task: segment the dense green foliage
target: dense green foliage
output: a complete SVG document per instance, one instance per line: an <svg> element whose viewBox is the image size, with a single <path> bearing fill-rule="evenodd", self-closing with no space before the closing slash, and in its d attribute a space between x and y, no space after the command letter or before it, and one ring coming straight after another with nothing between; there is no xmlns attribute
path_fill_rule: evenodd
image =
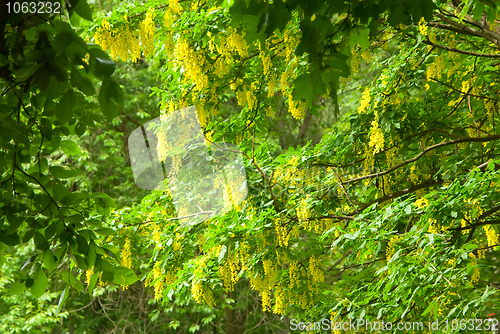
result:
<svg viewBox="0 0 500 334"><path fill-rule="evenodd" d="M495 2L422 0L402 1L152 1L145 3L89 3L77 0L65 3L62 15L1 12L0 37L0 187L0 298L0 330L15 333L104 333L121 331L125 333L285 333L292 321L407 321L428 323L437 320L447 333L461 330L443 327L446 320L499 318L498 272L500 179L498 150L500 27ZM167 190L144 191L135 186L128 154L128 135L151 119L194 105L207 143L212 151L223 150L220 143L238 144L245 166L249 196L241 203L231 204L239 196L238 183L225 185L226 213L190 226L177 218L184 216ZM158 153L167 143L158 139Z"/></svg>

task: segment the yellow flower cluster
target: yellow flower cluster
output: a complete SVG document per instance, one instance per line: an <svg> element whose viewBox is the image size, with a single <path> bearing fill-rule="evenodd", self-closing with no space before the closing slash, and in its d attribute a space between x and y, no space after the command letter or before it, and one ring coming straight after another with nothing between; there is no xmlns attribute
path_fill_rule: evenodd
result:
<svg viewBox="0 0 500 334"><path fill-rule="evenodd" d="M438 221L435 219L429 218L428 220L429 224L428 231L429 233L433 233L434 234L439 233L439 228L434 224Z"/></svg>
<svg viewBox="0 0 500 334"><path fill-rule="evenodd" d="M413 164L410 169L410 179L415 185L419 179L419 176L417 171L416 164Z"/></svg>
<svg viewBox="0 0 500 334"><path fill-rule="evenodd" d="M420 33L423 35L427 35L428 33L428 28L425 20L423 16L418 23Z"/></svg>
<svg viewBox="0 0 500 334"><path fill-rule="evenodd" d="M102 272L100 272L98 276L98 282L99 286L104 287L108 284L106 283L108 282L102 281Z"/></svg>
<svg viewBox="0 0 500 334"><path fill-rule="evenodd" d="M225 74L227 72L227 68L225 63L225 59L223 57L219 57L215 62L213 66L214 68L214 73L220 78L222 78Z"/></svg>
<svg viewBox="0 0 500 334"><path fill-rule="evenodd" d="M165 130L161 129L160 130L157 135L158 140L157 143L157 152L158 160L161 162L165 162L166 159L168 155L168 151L172 149L170 144L167 140L167 138Z"/></svg>
<svg viewBox="0 0 500 334"><path fill-rule="evenodd" d="M92 267L87 270L86 271L86 280L87 284L90 284L90 281L93 273L94 267L93 265Z"/></svg>
<svg viewBox="0 0 500 334"><path fill-rule="evenodd" d="M286 247L288 246L288 242L290 238L290 232L289 234L288 229L286 226L282 226L279 219L276 219L275 222L276 237L278 241L279 246L282 247Z"/></svg>
<svg viewBox="0 0 500 334"><path fill-rule="evenodd" d="M180 168L182 165L182 159L180 155L176 155L172 156L172 164L169 173L168 178L169 182L174 183L180 170Z"/></svg>
<svg viewBox="0 0 500 334"><path fill-rule="evenodd" d="M420 209L425 209L428 205L429 204L427 199L422 197L422 198L417 199L415 202L415 206Z"/></svg>
<svg viewBox="0 0 500 334"><path fill-rule="evenodd" d="M440 79L442 74L446 69L445 68L444 59L442 55L439 55L432 64L429 65L427 69L427 80L431 80L431 78Z"/></svg>
<svg viewBox="0 0 500 334"><path fill-rule="evenodd" d="M131 268L132 266L131 250L130 239L126 237L126 241L124 247L122 251L121 258L121 266L128 268Z"/></svg>
<svg viewBox="0 0 500 334"><path fill-rule="evenodd" d="M172 244L172 248L174 252L174 253L178 254L182 253L183 245L182 247L182 242L183 236L178 233L176 233L175 241Z"/></svg>
<svg viewBox="0 0 500 334"><path fill-rule="evenodd" d="M276 279L277 269L275 264L272 259L267 259L263 261L263 265L265 276L265 280L264 284L269 287L274 285Z"/></svg>
<svg viewBox="0 0 500 334"><path fill-rule="evenodd" d="M389 262L394 254L396 250L397 242L401 240L402 238L402 236L398 235L396 235L392 237L389 242L386 251L386 258L387 262Z"/></svg>
<svg viewBox="0 0 500 334"><path fill-rule="evenodd" d="M175 47L174 54L175 57L174 64L179 68L183 67L184 73L183 75L185 80L190 80L195 83L196 87L194 88L198 91L201 91L209 87L208 77L205 73L204 64L205 66L205 60L202 54L193 50L190 46L188 42L181 39L177 42Z"/></svg>
<svg viewBox="0 0 500 334"><path fill-rule="evenodd" d="M372 55L370 53L368 49L364 50L361 54L361 57L368 63L369 63Z"/></svg>
<svg viewBox="0 0 500 334"><path fill-rule="evenodd" d="M499 238L497 233L493 227L494 226L489 225L485 225L483 228L486 234L488 246L490 247L492 246L499 245Z"/></svg>
<svg viewBox="0 0 500 334"><path fill-rule="evenodd" d="M236 262L231 259L228 259L224 265L220 268L220 273L224 283L225 290L229 292L235 291L234 290L234 285L239 279L238 273L239 267Z"/></svg>
<svg viewBox="0 0 500 334"><path fill-rule="evenodd" d="M192 285L191 290L193 297L197 303L202 303L203 301L210 307L214 307L215 305L215 301L213 297L213 293L211 289L203 286L202 282L199 279L197 282L193 281Z"/></svg>
<svg viewBox="0 0 500 334"><path fill-rule="evenodd" d="M262 304L262 309L265 313L265 311L270 311L271 309L271 294L270 290L265 290L261 292Z"/></svg>
<svg viewBox="0 0 500 334"><path fill-rule="evenodd" d="M153 280L158 279L158 280L154 285L155 295L155 299L159 300L162 296L163 288L163 276L161 268L159 267L159 263L157 262L153 270Z"/></svg>
<svg viewBox="0 0 500 334"><path fill-rule="evenodd" d="M154 11L150 9L146 14L146 16L144 20L139 23L140 30L141 44L145 57L148 57L154 53L154 33L155 29L154 20Z"/></svg>
<svg viewBox="0 0 500 334"><path fill-rule="evenodd" d="M277 82L277 78L275 74L273 73L268 76L268 97L270 98L274 96L276 89Z"/></svg>
<svg viewBox="0 0 500 334"><path fill-rule="evenodd" d="M281 87L281 91L284 96L287 95L288 91L290 90L291 80L295 77L296 73L295 71L298 64L296 56L288 67L282 74L280 80Z"/></svg>
<svg viewBox="0 0 500 334"><path fill-rule="evenodd" d="M262 62L263 68L263 74L267 76L271 74L272 64L272 60L261 48L259 43L259 47L260 53L259 51L259 56Z"/></svg>
<svg viewBox="0 0 500 334"><path fill-rule="evenodd" d="M292 58L294 54L296 47L297 46L299 42L299 38L298 38L296 33L295 33L290 29L286 29L284 33L283 42L284 45L282 54L285 58L288 63Z"/></svg>
<svg viewBox="0 0 500 334"><path fill-rule="evenodd" d="M367 111L370 105L371 99L370 92L370 88L365 88L365 90L363 92L361 100L361 103L358 109L358 113L363 113Z"/></svg>
<svg viewBox="0 0 500 334"><path fill-rule="evenodd" d="M300 223L305 224L311 216L311 214L307 200L309 197L309 195L306 195L306 197L302 199L298 208L296 209L297 217L298 218Z"/></svg>
<svg viewBox="0 0 500 334"><path fill-rule="evenodd" d="M332 312L330 315L331 323L333 323L337 322L341 323L340 316L337 320L336 317L338 313L339 312ZM341 334L342 332L341 330L336 327L333 327L338 329L332 329L332 333L335 334Z"/></svg>
<svg viewBox="0 0 500 334"><path fill-rule="evenodd" d="M209 120L210 119L205 107L206 103L206 101L205 99L201 99L201 101L195 105L201 127L205 129L208 124Z"/></svg>
<svg viewBox="0 0 500 334"><path fill-rule="evenodd" d="M486 111L487 109L487 114L489 118L493 117L495 110L495 101L491 100L488 100L488 101L484 103L485 107Z"/></svg>
<svg viewBox="0 0 500 334"><path fill-rule="evenodd" d="M229 35L225 38L221 38L221 45L219 51L222 55L226 57L231 58L231 54L229 53L236 51L240 57L244 58L248 56L248 49L249 47L246 42L244 38L243 34L237 32L235 28L229 30Z"/></svg>
<svg viewBox="0 0 500 334"><path fill-rule="evenodd" d="M319 259L314 255L310 257L309 264L309 273L311 277L313 284L322 283L324 282L325 278L323 272L321 268L321 263Z"/></svg>
<svg viewBox="0 0 500 334"><path fill-rule="evenodd" d="M295 119L302 119L305 115L306 104L302 101L294 101L291 91L288 96L289 111Z"/></svg>
<svg viewBox="0 0 500 334"><path fill-rule="evenodd" d="M273 313L283 315L287 306L286 303L286 294L284 289L279 285L275 288L274 295L275 304L273 308Z"/></svg>
<svg viewBox="0 0 500 334"><path fill-rule="evenodd" d="M372 122L372 127L370 132L370 136L369 147L373 149L373 154L377 154L379 152L383 149L385 144L384 140L384 136L382 131L379 126L378 117L377 111L375 114L375 118Z"/></svg>
<svg viewBox="0 0 500 334"><path fill-rule="evenodd" d="M132 33L128 25L123 26L119 28L113 29L105 17L94 36L95 42L100 45L105 51L110 50L110 56L115 60L121 59L124 61L131 59L135 63L140 57L140 52L141 54L139 39L137 33Z"/></svg>
<svg viewBox="0 0 500 334"><path fill-rule="evenodd" d="M290 288L292 289L295 287L299 287L300 277L300 268L297 260L295 260L290 263L289 270Z"/></svg>

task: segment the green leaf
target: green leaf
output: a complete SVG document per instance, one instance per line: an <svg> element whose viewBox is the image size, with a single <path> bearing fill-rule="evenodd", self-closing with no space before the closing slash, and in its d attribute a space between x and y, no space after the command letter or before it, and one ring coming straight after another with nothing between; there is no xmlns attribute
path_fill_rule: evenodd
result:
<svg viewBox="0 0 500 334"><path fill-rule="evenodd" d="M11 234L16 231L17 231L19 227L24 221L25 220L21 217L15 216L9 216L8 219L9 223L9 227L6 233L7 234Z"/></svg>
<svg viewBox="0 0 500 334"><path fill-rule="evenodd" d="M88 255L89 249L89 247L87 241L83 236L79 235L77 235L78 252L83 255Z"/></svg>
<svg viewBox="0 0 500 334"><path fill-rule="evenodd" d="M34 235L34 240L36 248L40 250L44 251L49 248L49 244L45 237L41 233L37 231Z"/></svg>
<svg viewBox="0 0 500 334"><path fill-rule="evenodd" d="M6 235L4 231L0 231L0 241L9 246L13 246L17 245L21 243L20 238L17 232L13 233L9 235Z"/></svg>
<svg viewBox="0 0 500 334"><path fill-rule="evenodd" d="M75 12L83 18L89 21L92 21L92 13L90 8L86 0L79 0L77 4L74 8Z"/></svg>
<svg viewBox="0 0 500 334"><path fill-rule="evenodd" d="M138 278L134 271L132 269L124 267L118 267L113 270L114 274L113 278L113 282L117 284L124 285L130 285L134 283L138 280Z"/></svg>
<svg viewBox="0 0 500 334"><path fill-rule="evenodd" d="M52 41L52 45L55 50L58 51L62 51L66 49L73 41L77 41L78 43L79 38L73 30L66 30L58 33Z"/></svg>
<svg viewBox="0 0 500 334"><path fill-rule="evenodd" d="M224 244L221 248L218 258L218 262L221 263L225 255L227 250L227 246L225 245Z"/></svg>
<svg viewBox="0 0 500 334"><path fill-rule="evenodd" d="M362 50L366 50L370 45L369 37L368 37L370 33L370 29L362 27L357 27L351 31L349 42L352 48L356 45L360 45L362 49Z"/></svg>
<svg viewBox="0 0 500 334"><path fill-rule="evenodd" d="M63 165L59 166L53 166L49 167L51 174L55 177L59 179L65 179L74 177L80 175L83 171L76 167L67 165Z"/></svg>
<svg viewBox="0 0 500 334"><path fill-rule="evenodd" d="M94 289L97 282L98 278L99 275L95 273L94 272L91 276L90 283L89 281L88 288L89 293L91 296Z"/></svg>
<svg viewBox="0 0 500 334"><path fill-rule="evenodd" d="M102 228L100 229L94 230L95 233L104 236L115 235L116 233L116 231L112 229L108 228Z"/></svg>
<svg viewBox="0 0 500 334"><path fill-rule="evenodd" d="M309 73L304 73L300 75L294 82L293 96L294 100L299 101L304 98L306 102L308 107L311 107L313 101L316 97L316 94L321 94L324 90L324 84L319 73L313 72Z"/></svg>
<svg viewBox="0 0 500 334"><path fill-rule="evenodd" d="M116 68L116 63L111 60L103 58L97 57L93 57L94 61L94 72L93 72L95 76L100 78L105 77L103 78L109 77L113 74Z"/></svg>
<svg viewBox="0 0 500 334"><path fill-rule="evenodd" d="M88 96L92 96L96 93L93 85L90 79L85 76L83 76L76 70L72 70L70 76L72 85L83 93Z"/></svg>
<svg viewBox="0 0 500 334"><path fill-rule="evenodd" d="M31 287L31 291L34 297L37 298L41 297L46 290L48 284L48 280L46 274L41 268L38 272L37 277Z"/></svg>
<svg viewBox="0 0 500 334"><path fill-rule="evenodd" d="M8 58L3 54L0 54L0 67L2 67L8 64L9 62Z"/></svg>
<svg viewBox="0 0 500 334"><path fill-rule="evenodd" d="M25 291L26 287L24 283L17 281L12 284L10 289L9 292L10 295L17 295Z"/></svg>
<svg viewBox="0 0 500 334"><path fill-rule="evenodd" d="M68 206L77 205L81 202L89 197L88 193L82 192L74 192L65 196L61 199L61 203L64 205Z"/></svg>
<svg viewBox="0 0 500 334"><path fill-rule="evenodd" d="M122 92L120 87L118 83L114 79L110 78L105 78L102 83L98 98L101 110L106 118L109 120L111 120L118 115L119 109L117 104L121 102L122 96Z"/></svg>
<svg viewBox="0 0 500 334"><path fill-rule="evenodd" d="M115 205L113 199L108 195L104 193L93 193L92 196L95 202L97 209L98 212L102 214L109 214L109 212L114 206Z"/></svg>
<svg viewBox="0 0 500 334"><path fill-rule="evenodd" d="M80 255L73 254L76 263L78 267L79 268L83 270L87 270L88 268L88 266L83 257L79 256Z"/></svg>
<svg viewBox="0 0 500 334"><path fill-rule="evenodd" d="M491 171L493 171L495 168L495 163L493 161L489 161L487 165L487 168Z"/></svg>
<svg viewBox="0 0 500 334"><path fill-rule="evenodd" d="M88 258L88 263L90 267L94 266L96 259L96 253L94 243L91 241L89 245Z"/></svg>
<svg viewBox="0 0 500 334"><path fill-rule="evenodd" d="M25 79L29 77L40 68L42 64L32 64L28 63L21 67L15 74L16 78L19 79Z"/></svg>
<svg viewBox="0 0 500 334"><path fill-rule="evenodd" d="M86 123L81 122L81 120L79 120L76 125L74 130L76 135L78 135L80 138L85 132L87 127Z"/></svg>
<svg viewBox="0 0 500 334"><path fill-rule="evenodd" d="M70 89L65 93L64 94L60 100L55 110L55 113L58 120L63 124L67 122L72 118L75 105L73 90Z"/></svg>
<svg viewBox="0 0 500 334"><path fill-rule="evenodd" d="M66 299L67 298L66 296L66 292L68 288L66 286L62 293L59 299L57 309L56 316L58 315L60 308L60 307Z"/></svg>
<svg viewBox="0 0 500 334"><path fill-rule="evenodd" d="M73 141L69 140L62 140L60 146L64 153L68 155L80 155L81 153L81 151L79 145Z"/></svg>
<svg viewBox="0 0 500 334"><path fill-rule="evenodd" d="M44 266L49 272L53 271L56 267L54 259L54 255L50 249L48 249L45 253L42 261Z"/></svg>

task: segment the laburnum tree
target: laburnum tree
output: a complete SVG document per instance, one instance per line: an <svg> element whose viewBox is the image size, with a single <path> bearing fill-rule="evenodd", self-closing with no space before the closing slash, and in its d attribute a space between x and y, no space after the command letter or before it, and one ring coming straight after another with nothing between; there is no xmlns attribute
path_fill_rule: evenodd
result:
<svg viewBox="0 0 500 334"><path fill-rule="evenodd" d="M13 285L17 290L27 287L40 296L59 263L70 262L60 276L78 290L110 282L126 287L141 278L154 290L155 300L182 305L196 302L214 310L224 307L227 326L216 330L237 333L249 328L227 299L257 293L264 313L274 313L286 320L311 321L422 321L429 332L428 322L438 321L447 333L476 328L477 322L452 322L445 319L493 319L481 328L497 323L499 299L498 292L499 159L495 151L500 134L497 129L500 31L496 5L490 1L251 1L158 1L122 6L84 25L78 36L67 22L51 17L32 25L37 16L8 17L2 48L8 51L2 61L4 127L11 136L2 134L2 212L5 218L1 242L11 246L33 239L39 251L26 262L32 269ZM68 140L60 140L60 135L82 135L97 106L109 120L119 115L122 93L112 76L113 61L140 61L143 57L154 62L161 85L152 89L160 101L157 116L195 105L207 144L216 150L221 142L237 144L245 162L249 197L235 206L226 195L229 212L194 225L182 224L167 190L155 190L136 205L111 209L108 196L74 191L58 180L76 176L74 167L50 165L46 157L60 146L69 156L76 147ZM316 143L277 148L270 136L276 134L277 115L284 110L302 124L298 135L319 130L311 125L312 117L318 118L323 138ZM351 85L357 72L374 62L381 62L373 80L360 89L361 97L354 110L346 110L338 92ZM69 9L70 17L88 15L82 0ZM89 73L103 80L96 101L91 100L95 93ZM68 102L78 98L89 107L78 109ZM30 45L22 54L15 43ZM15 32L36 42L14 38Z"/></svg>

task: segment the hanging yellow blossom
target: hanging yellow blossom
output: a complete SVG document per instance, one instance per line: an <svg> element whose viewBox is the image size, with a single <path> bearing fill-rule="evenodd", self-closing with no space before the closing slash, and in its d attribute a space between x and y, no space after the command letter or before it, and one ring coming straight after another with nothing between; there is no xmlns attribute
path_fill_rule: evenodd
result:
<svg viewBox="0 0 500 334"><path fill-rule="evenodd" d="M370 132L370 136L369 147L374 149L373 150L373 154L376 154L381 151L384 147L385 142L384 141L384 136L382 131L379 126L378 121L378 116L376 113L375 118L372 122L372 127Z"/></svg>
<svg viewBox="0 0 500 334"><path fill-rule="evenodd" d="M281 286L277 286L274 293L275 300L275 304L273 308L273 312L276 314L284 315L287 304L286 306L286 295L284 290Z"/></svg>
<svg viewBox="0 0 500 334"><path fill-rule="evenodd" d="M289 111L295 119L300 119L304 117L305 115L306 106L305 102L301 101L294 101L291 91L288 96Z"/></svg>
<svg viewBox="0 0 500 334"><path fill-rule="evenodd" d="M94 266L93 266L87 270L86 271L86 280L87 284L90 284L90 282L92 275L94 272Z"/></svg>
<svg viewBox="0 0 500 334"><path fill-rule="evenodd" d="M146 14L145 19L139 24L140 30L141 43L142 47L145 57L148 57L154 53L154 35L155 27L153 19L154 19L154 12L150 9Z"/></svg>
<svg viewBox="0 0 500 334"><path fill-rule="evenodd" d="M363 113L369 109L371 99L370 92L370 88L365 88L365 90L363 92L361 100L361 103L358 109L358 113Z"/></svg>
<svg viewBox="0 0 500 334"><path fill-rule="evenodd" d="M312 281L316 284L319 283L323 283L325 278L323 272L321 268L321 263L319 259L314 255L310 258L309 263L309 272L311 276Z"/></svg>
<svg viewBox="0 0 500 334"><path fill-rule="evenodd" d="M121 255L121 266L128 268L131 268L132 266L131 250L130 239L126 237L126 241Z"/></svg>
<svg viewBox="0 0 500 334"><path fill-rule="evenodd" d="M429 204L427 199L423 198L419 198L419 199L415 201L415 206L420 209L425 209L428 205Z"/></svg>
<svg viewBox="0 0 500 334"><path fill-rule="evenodd" d="M423 35L427 35L428 31L428 28L425 20L423 16L418 23L420 33Z"/></svg>
<svg viewBox="0 0 500 334"><path fill-rule="evenodd" d="M486 234L488 245L489 247L497 245L499 245L499 239L498 235L494 229L493 226L489 225L485 225L483 228Z"/></svg>

